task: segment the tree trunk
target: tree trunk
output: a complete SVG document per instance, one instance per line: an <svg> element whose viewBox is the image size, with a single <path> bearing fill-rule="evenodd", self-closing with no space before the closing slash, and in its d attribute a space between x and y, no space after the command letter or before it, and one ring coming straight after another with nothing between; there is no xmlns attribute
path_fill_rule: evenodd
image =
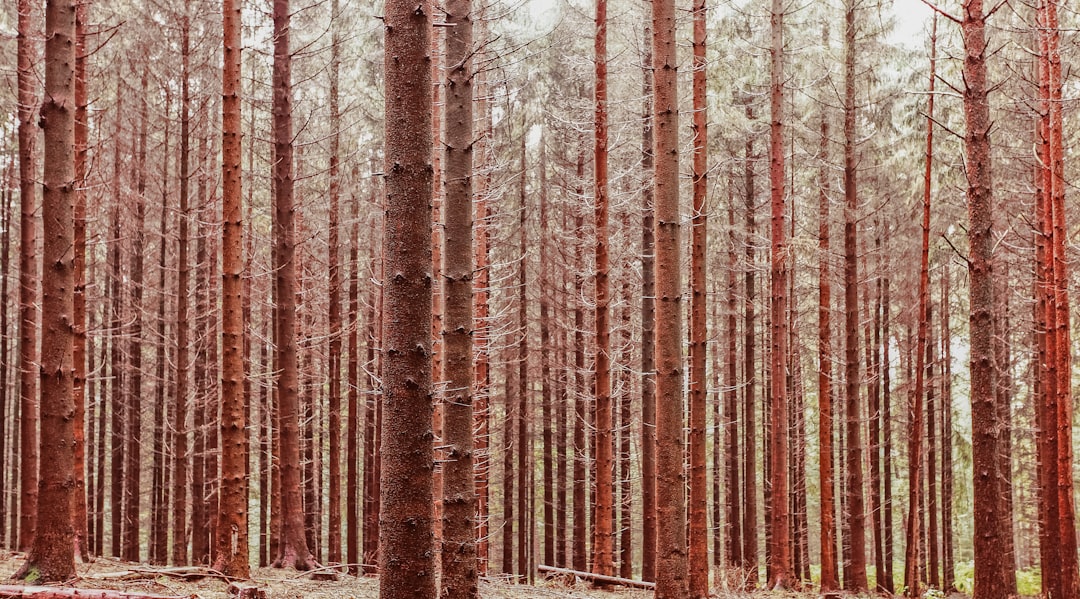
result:
<svg viewBox="0 0 1080 599"><path fill-rule="evenodd" d="M828 170L829 125L827 117L823 109L821 120L821 161L819 173L819 203L818 342L819 475L821 515L820 539L821 571L820 585L822 593L839 590L839 575L837 557L836 517L833 437L833 370L831 314L832 310L831 277L829 263L831 259L830 230L831 175ZM823 36L828 39L828 32Z"/></svg>
<svg viewBox="0 0 1080 599"><path fill-rule="evenodd" d="M953 519L953 477L952 440L951 345L949 274L949 264L942 267L941 282L942 287L941 306L941 331L943 352L942 359L943 392L942 397L943 408L942 429L942 516L941 522L943 535L943 579L942 590L948 594L955 590L955 573Z"/></svg>
<svg viewBox="0 0 1080 599"><path fill-rule="evenodd" d="M882 301L882 353L885 357L882 362L882 381L883 461L883 537L884 574L882 583L886 592L894 594L893 559L892 475L892 454L893 450L891 438L892 425L891 410L891 388L890 313L891 309L890 294L890 280L886 277L883 282ZM890 235L885 234L887 240Z"/></svg>
<svg viewBox="0 0 1080 599"><path fill-rule="evenodd" d="M86 301L85 297L86 211L86 173L88 137L88 110L86 29L90 0L76 3L75 26L75 127L74 131L75 157L75 190L73 211L74 225L73 235L74 251L73 273L74 279L73 306L73 327L74 339L73 350L75 419L73 425L75 436L74 458L75 464L74 476L76 485L73 512L75 531L76 553L83 562L89 561L86 480L86 439L85 435L86 417L85 387L86 371Z"/></svg>
<svg viewBox="0 0 1080 599"><path fill-rule="evenodd" d="M783 11L782 0L773 0L771 16L770 154L771 222L770 323L771 337L770 391L769 476L770 552L767 560L770 570L768 585L769 589L788 588L794 584L790 546L790 524L788 466L788 402L786 376L789 353L787 323L788 240L785 224L785 176L782 103L784 90Z"/></svg>
<svg viewBox="0 0 1080 599"><path fill-rule="evenodd" d="M554 455L553 391L556 396L558 382L552 380L551 356L556 349L552 344L551 293L549 286L553 284L548 256L549 250L549 221L550 217L548 195L546 146L542 131L540 143L540 163L539 167L540 187L540 239L539 243L540 285L540 320L542 407L542 442L544 498L543 516L544 538L544 565L556 565L556 521Z"/></svg>
<svg viewBox="0 0 1080 599"><path fill-rule="evenodd" d="M182 565L187 563L187 528L188 449L187 415L189 358L188 343L189 260L188 256L189 206L190 102L189 59L190 51L190 26L188 14L191 0L184 0L184 13L180 27L182 68L181 73L181 126L180 137L178 239L176 306L176 350L174 382L175 409L173 426L174 432L173 477L172 564Z"/></svg>
<svg viewBox="0 0 1080 599"><path fill-rule="evenodd" d="M443 406L443 445L449 448L444 451L442 502L441 596L448 599L466 599L478 597L478 576L476 546L476 494L474 481L473 346L474 323L473 312L473 131L472 50L472 0L453 0L446 4L446 20L456 25L446 31L445 43L447 71L444 141L445 145L443 287L443 373L447 383Z"/></svg>
<svg viewBox="0 0 1080 599"><path fill-rule="evenodd" d="M150 564L165 565L168 559L168 531L169 496L165 446L171 444L167 440L172 428L172 421L168 418L166 406L168 382L166 376L167 344L166 301L166 279L168 240L167 234L169 219L169 152L171 104L171 93L165 91L165 118L162 167L162 194L158 236L159 240L158 280L158 301L156 334L158 338L155 354L155 387L153 465L152 521L150 543Z"/></svg>
<svg viewBox="0 0 1080 599"><path fill-rule="evenodd" d="M1057 469L1056 491L1057 491L1060 561L1060 597L1073 597L1080 591L1080 566L1078 566L1074 495L1072 426L1074 409L1071 388L1072 359L1068 286L1069 277L1066 252L1067 234L1065 215L1065 156L1062 96L1062 69L1059 45L1058 0L1044 0L1044 29L1046 40L1045 57L1049 91L1049 154L1052 218L1052 277L1057 315L1055 321L1057 329L1054 336L1057 346L1056 385ZM1005 516L1011 518L1011 510Z"/></svg>
<svg viewBox="0 0 1080 599"><path fill-rule="evenodd" d="M107 246L109 265L110 299L110 354L109 359L111 378L110 400L111 410L111 462L110 467L111 481L110 504L111 532L111 556L119 558L122 554L123 492L124 479L123 472L126 461L124 457L126 446L124 439L125 410L124 393L126 378L123 355L120 348L120 337L124 322L122 289L120 211L124 203L121 198L120 177L122 137L121 116L123 112L123 94L118 73L117 82L118 99L115 120L112 186L113 202L110 218L110 233Z"/></svg>
<svg viewBox="0 0 1080 599"><path fill-rule="evenodd" d="M38 582L63 582L75 577L74 551L75 533L71 518L74 492L73 369L72 355L73 265L74 136L74 115L75 7L73 0L50 0L46 7L45 30L45 93L41 111L44 133L43 216L42 339L40 371L41 427L50 434L40 444L41 463L47 465L37 477L38 489L37 518L30 555L13 578L23 579L33 576Z"/></svg>
<svg viewBox="0 0 1080 599"><path fill-rule="evenodd" d="M642 153L640 166L643 178L642 187L642 222L641 253L642 285L641 312L641 380L642 413L641 452L643 533L642 538L642 580L655 582L657 541L656 456L655 327L655 297L653 175L654 162L653 147L652 103L653 87L651 25L645 22L644 28L645 36L643 64L643 84Z"/></svg>
<svg viewBox="0 0 1080 599"><path fill-rule="evenodd" d="M709 595L707 496L705 455L706 451L707 351L707 283L706 266L707 220L706 203L708 161L706 89L706 5L705 0L693 0L693 115L691 125L693 139L692 192L691 277L689 349L690 366L689 379L689 532L689 595L696 599L703 599Z"/></svg>
<svg viewBox="0 0 1080 599"><path fill-rule="evenodd" d="M594 501L596 519L593 526L592 573L608 576L614 575L613 554L613 493L612 418L609 305L610 301L609 276L609 260L608 139L607 72L607 0L597 0L595 20L596 27L594 45L595 83L594 92L594 144L595 252L596 268L594 294L595 310L596 352L594 358L594 399L596 494Z"/></svg>
<svg viewBox="0 0 1080 599"><path fill-rule="evenodd" d="M295 207L293 197L293 143L291 80L291 53L289 42L290 0L275 0L273 5L274 37L273 101L274 154L275 158L273 178L276 225L274 239L277 261L275 265L278 306L277 323L278 347L278 374L276 383L277 413L280 439L278 459L280 464L281 536L274 567L292 567L304 571L316 568L317 564L307 545L305 534L301 481L296 313L297 291L295 249Z"/></svg>
<svg viewBox="0 0 1080 599"><path fill-rule="evenodd" d="M746 581L749 591L758 584L759 570L758 565L757 466L756 423L756 314L755 305L756 289L755 242L753 238L756 231L755 181L754 162L756 158L753 137L747 137L745 144L745 223L744 242L745 259L744 270L745 295L743 332L744 336L743 376L745 383L743 401L743 498L744 504L742 528L742 565L746 573ZM746 107L746 116L751 122L755 118L753 107L748 103Z"/></svg>
<svg viewBox="0 0 1080 599"><path fill-rule="evenodd" d="M527 284L528 234L528 218L526 188L527 171L525 129L523 128L520 141L521 177L518 188L519 192L518 230L519 244L518 252L519 260L517 274L518 339L517 346L517 366L518 370L516 399L517 403L515 424L517 428L516 463L517 487L517 539L518 551L517 572L528 585L534 580L531 566L532 546L529 531L533 516L529 500L532 487L530 480L532 445L529 425L531 420L529 407L528 350L529 329Z"/></svg>
<svg viewBox="0 0 1080 599"><path fill-rule="evenodd" d="M481 122L479 151L483 173L474 191L474 225L475 281L473 285L473 308L474 386L474 476L477 506L477 567L479 575L486 575L489 563L489 484L491 476L490 441L490 412L491 392L490 359L492 330L489 310L490 284L489 233L488 229L490 216L487 202L491 176L490 148L491 144L491 110L484 78L480 71L472 76L478 78L476 84L480 91L476 94ZM564 509L559 515L565 520L565 488L561 488ZM481 24L481 39L486 41L486 28ZM565 535L565 526L561 526L558 531L561 537ZM559 466L566 468L561 460Z"/></svg>
<svg viewBox="0 0 1080 599"><path fill-rule="evenodd" d="M737 281L736 274L738 257L736 251L737 243L734 194L728 212L728 266L727 289L726 342L724 384L724 407L726 489L726 533L727 541L725 569L735 570L742 567L745 561L742 551L743 525L740 492L739 461L739 436L737 353Z"/></svg>
<svg viewBox="0 0 1080 599"><path fill-rule="evenodd" d="M657 0L652 4L654 97L655 272L657 304L656 308L657 500L657 548L656 599L682 599L689 596L686 528L683 423L684 404L681 347L682 316L681 301L681 241L678 178L678 103L674 0Z"/></svg>
<svg viewBox="0 0 1080 599"><path fill-rule="evenodd" d="M339 224L340 212L340 119L339 96L340 61L340 13L339 0L331 0L331 18L330 113L332 134L330 139L329 188L330 203L328 243L329 281L328 287L329 349L328 353L329 385L329 491L328 506L329 520L327 561L331 564L340 563L342 558L341 517L341 376L342 334L341 295L342 288L341 269L339 262L340 240Z"/></svg>
<svg viewBox="0 0 1080 599"><path fill-rule="evenodd" d="M242 292L243 248L243 220L241 166L241 112L240 97L241 85L240 4L234 0L225 0L223 7L223 37L224 41L222 127L222 286L221 290L222 328L221 343L222 349L220 414L221 460L219 501L216 531L216 554L213 569L232 577L249 578L247 495L247 409L248 398L244 392L244 329Z"/></svg>
<svg viewBox="0 0 1080 599"><path fill-rule="evenodd" d="M385 280L383 314L394 316L383 320L384 367L382 375L385 422L381 438L382 451L380 529L380 596L389 599L407 598L428 599L435 598L433 496L431 318L432 304L431 255L432 147L428 135L415 136L415 131L431 131L431 71L427 57L430 47L432 5L425 0L418 5L394 0L386 4L385 21L386 154L385 158L386 218L383 251L386 272L394 274Z"/></svg>
<svg viewBox="0 0 1080 599"><path fill-rule="evenodd" d="M19 175L20 182L19 335L19 387L20 391L19 418L19 524L15 546L26 552L33 546L38 500L38 453L37 434L39 414L37 383L38 378L37 323L38 272L36 246L37 221L35 148L37 133L32 119L36 103L34 92L37 80L33 64L37 59L34 40L37 36L33 23L32 3L28 0L19 0L17 8L17 58Z"/></svg>
<svg viewBox="0 0 1080 599"><path fill-rule="evenodd" d="M966 129L964 141L966 162L969 227L970 326L972 426L973 499L980 507L974 514L974 599L987 599L1016 594L1015 586L1010 587L1008 573L1015 568L1003 551L1003 535L1011 534L1011 523L1004 509L1002 477L1010 456L1001 453L1003 431L997 419L1000 409L996 406L993 349L993 280L992 193L990 129L986 60L985 17L982 0L964 0L961 26L965 51L963 72L965 85L963 92Z"/></svg>
<svg viewBox="0 0 1080 599"><path fill-rule="evenodd" d="M585 398L588 394L585 389L584 376L585 369L584 310L583 302L579 299L574 303L574 345L575 411L573 439L574 452L573 483L573 507L572 564L574 570L583 571L587 570L587 521L586 490L588 486L588 457L586 439L586 429L587 407ZM582 242L574 243L574 289L584 289L584 262ZM576 180L582 185L584 169L584 154L579 153L576 165ZM583 229L583 217L579 211L575 218L574 231L578 232L579 240ZM584 190L580 187L576 190L583 195Z"/></svg>
<svg viewBox="0 0 1080 599"><path fill-rule="evenodd" d="M134 168L136 183L134 198L130 202L135 212L132 238L133 250L129 256L129 267L131 318L128 326L129 346L127 351L130 368L129 389L127 393L126 417L125 480L123 502L123 560L134 562L139 562L141 455L142 347L143 253L138 249L144 247L146 202L144 197L146 184L145 178L147 107L146 100L148 75L145 66L140 85L140 111L135 164Z"/></svg>
<svg viewBox="0 0 1080 599"><path fill-rule="evenodd" d="M845 57L844 162L845 221L844 232L845 266L845 314L846 357L845 382L847 483L846 493L846 506L851 538L851 581L845 580L845 589L858 592L867 590L863 488L861 425L859 404L860 376L858 326L859 322L858 297L857 227L858 197L856 187L857 165L856 142L855 65L855 0L849 0L846 9Z"/></svg>
<svg viewBox="0 0 1080 599"><path fill-rule="evenodd" d="M360 359L359 354L360 308L359 219L359 199L354 196L350 200L352 224L349 237L349 261L348 313L349 317L347 379L348 383L347 402L346 479L346 545L345 560L349 564L348 573L355 575L361 574L357 565L364 557L361 552L360 535L362 525L360 495L361 488L360 469ZM365 468L364 479L364 490L368 490L366 485L371 475ZM368 502L365 495L365 507ZM365 455L365 463L369 456Z"/></svg>

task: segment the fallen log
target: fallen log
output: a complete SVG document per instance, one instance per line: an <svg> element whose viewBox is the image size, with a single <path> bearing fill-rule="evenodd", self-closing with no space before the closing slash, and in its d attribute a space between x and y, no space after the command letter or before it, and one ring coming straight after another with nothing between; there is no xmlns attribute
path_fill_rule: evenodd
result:
<svg viewBox="0 0 1080 599"><path fill-rule="evenodd" d="M0 585L0 599L188 599L188 597L158 595L111 590L97 589L84 589L38 586Z"/></svg>
<svg viewBox="0 0 1080 599"><path fill-rule="evenodd" d="M650 590L655 590L655 583L604 575L597 574L543 565L538 565L538 571L543 574L548 574L574 576L590 582Z"/></svg>

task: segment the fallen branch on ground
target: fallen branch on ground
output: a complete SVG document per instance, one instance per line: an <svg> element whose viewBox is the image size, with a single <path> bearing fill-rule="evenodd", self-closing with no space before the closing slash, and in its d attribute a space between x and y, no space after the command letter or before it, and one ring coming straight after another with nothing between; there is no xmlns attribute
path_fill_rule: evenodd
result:
<svg viewBox="0 0 1080 599"><path fill-rule="evenodd" d="M655 589L655 583L598 574L548 566L544 565L539 565L537 570L541 573L564 575L571 575L591 582L651 590Z"/></svg>
<svg viewBox="0 0 1080 599"><path fill-rule="evenodd" d="M185 597L156 595L141 593L135 593L113 590L64 588L58 587L7 585L0 585L0 599L189 599Z"/></svg>

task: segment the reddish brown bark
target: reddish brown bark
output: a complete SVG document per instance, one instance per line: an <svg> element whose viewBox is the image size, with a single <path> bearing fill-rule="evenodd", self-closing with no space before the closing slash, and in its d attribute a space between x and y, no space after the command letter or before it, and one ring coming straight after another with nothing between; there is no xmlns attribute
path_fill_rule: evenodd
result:
<svg viewBox="0 0 1080 599"><path fill-rule="evenodd" d="M39 582L63 582L75 577L74 550L75 531L72 522L72 495L74 491L73 371L72 352L73 266L74 134L75 5L72 0L50 0L46 6L45 29L45 91L41 111L44 132L42 221L43 229L42 316L40 378L40 423L48 438L43 434L39 449L43 467L37 479L38 489L37 517L30 554L13 578L22 579L32 576Z"/></svg>
<svg viewBox="0 0 1080 599"><path fill-rule="evenodd" d="M177 565L187 564L187 514L188 466L189 462L187 421L188 413L188 391L189 361L188 338L189 266L188 245L189 223L189 192L190 178L189 165L190 143L190 23L188 15L191 0L185 0L180 26L181 50L181 95L180 130L178 239L176 298L176 350L174 380L174 393L175 405L173 427L174 432L173 475L172 562Z"/></svg>
<svg viewBox="0 0 1080 599"><path fill-rule="evenodd" d="M34 586L0 585L0 599L181 599L175 596L167 596L109 590L63 588Z"/></svg>
<svg viewBox="0 0 1080 599"><path fill-rule="evenodd" d="M845 223L844 227L845 335L845 356L846 476L846 511L850 532L850 569L845 568L845 589L858 592L867 590L865 539L866 535L863 490L863 449L861 437L860 388L858 284L859 280L857 254L858 193L856 187L858 161L856 144L855 61L855 2L851 0L846 5L844 125L844 165Z"/></svg>
<svg viewBox="0 0 1080 599"><path fill-rule="evenodd" d="M446 20L456 25L446 31L445 45L447 70L444 141L445 145L443 287L443 373L447 383L443 406L443 436L444 454L442 499L441 596L447 599L468 599L479 597L476 545L476 493L474 481L473 400L474 373L473 262L473 125L472 0L452 0L446 4ZM545 391L549 384L544 378Z"/></svg>
<svg viewBox="0 0 1080 599"><path fill-rule="evenodd" d="M281 483L281 536L274 566L309 570L317 567L306 542L300 471L299 393L296 318L297 284L293 164L293 144L291 82L291 52L289 44L290 0L275 0L273 6L274 38L273 100L275 161L273 176L276 221L274 239L277 261L275 265L278 308L277 319L277 350L278 374L276 382L277 417L280 440L278 457Z"/></svg>
<svg viewBox="0 0 1080 599"><path fill-rule="evenodd" d="M490 163L491 112L483 76L480 72L474 74L479 91L476 95L481 121L479 151L484 174L478 178L474 193L474 245L475 281L473 285L473 323L474 369L474 455L477 510L477 568L480 575L487 574L489 561L489 483L491 475L490 442L490 419L491 379L490 375L491 325L489 317L490 280L489 239L488 222L490 218L487 199L491 176ZM486 39L485 30L481 24L481 38ZM559 530L565 536L565 526Z"/></svg>
<svg viewBox="0 0 1080 599"><path fill-rule="evenodd" d="M1053 425L1057 428L1057 445L1055 449L1057 464L1056 492L1060 562L1060 569L1060 597L1074 597L1080 590L1080 570L1078 566L1074 487L1072 472L1073 453L1072 434L1073 415L1071 342L1068 285L1069 277L1066 253L1067 233L1065 215L1065 197L1067 187L1064 162L1065 156L1062 93L1062 67L1057 0L1043 0L1045 46L1043 58L1047 77L1048 97L1049 177L1052 232L1051 245L1053 290L1056 311L1054 341L1056 345L1056 402Z"/></svg>
<svg viewBox="0 0 1080 599"><path fill-rule="evenodd" d="M682 322L681 295L681 236L678 179L678 101L674 1L658 0L652 3L654 100L655 270L657 304L656 308L657 500L657 559L655 596L659 599L682 599L688 597L688 575L685 502L685 477L683 473L684 446L682 438L684 404L681 347Z"/></svg>
<svg viewBox="0 0 1080 599"><path fill-rule="evenodd" d="M836 517L833 436L833 383L832 328L831 320L832 304L831 277L829 263L831 258L830 235L830 209L831 177L828 171L829 120L823 110L821 120L821 161L819 173L819 208L818 329L818 373L819 459L820 502L821 508L820 526L821 570L820 587L823 593L839 589L839 575L837 557ZM828 39L827 30L824 37Z"/></svg>
<svg viewBox="0 0 1080 599"><path fill-rule="evenodd" d="M892 476L892 451L891 386L890 313L891 309L890 294L890 280L886 277L883 282L882 301L882 355L886 358L882 359L882 412L883 430L882 447L883 459L883 487L882 492L883 514L883 539L884 571L882 583L886 592L894 593L893 557ZM890 235L886 234L886 240Z"/></svg>
<svg viewBox="0 0 1080 599"><path fill-rule="evenodd" d="M596 0L594 58L595 70L594 105L594 146L595 258L596 269L594 293L596 345L594 359L594 400L596 496L593 501L596 512L593 528L592 573L608 576L614 575L613 548L613 496L612 416L609 306L610 302L609 275L609 255L608 144L607 70L607 0Z"/></svg>
<svg viewBox="0 0 1080 599"><path fill-rule="evenodd" d="M655 370L655 295L653 177L654 159L653 150L652 99L653 91L651 26L647 22L644 27L643 88L642 148L641 169L644 179L642 186L642 230L641 253L642 285L641 310L641 375L642 418L641 447L643 532L642 537L642 580L655 582L657 521L656 502L656 438L655 434L656 414Z"/></svg>
<svg viewBox="0 0 1080 599"><path fill-rule="evenodd" d="M11 530L17 537L13 545L26 552L33 545L38 496L38 454L37 433L39 414L37 388L37 313L36 309L38 282L36 247L36 180L35 149L37 134L32 120L37 100L34 93L36 78L33 65L36 59L35 36L31 0L19 0L17 7L17 58L19 174L20 185L19 332L19 387L20 391L19 416L19 490L18 530Z"/></svg>
<svg viewBox="0 0 1080 599"><path fill-rule="evenodd" d="M2 204L2 223L5 229L0 246L0 273L4 273L0 285L0 297L6 298L0 305L0 337L3 341L0 345L0 363L5 365L0 371L0 415L6 420L0 429L3 433L0 437L0 546L9 548L7 531L8 505L8 475L16 470L15 462L10 462L8 453L9 425L14 419L8 413L10 394L12 390L9 386L10 367L9 344L10 333L8 292L9 290L12 237L12 220L11 207L17 187L14 160L4 169L3 180L3 188L0 192L0 204Z"/></svg>
<svg viewBox="0 0 1080 599"><path fill-rule="evenodd" d="M781 0L773 0L771 16L770 126L771 247L770 272L771 293L770 304L770 414L771 426L768 437L770 523L769 579L768 588L790 588L795 582L791 553L788 466L788 395L786 375L789 356L787 311L788 307L787 287L788 283L788 242L785 224L785 164L783 130L784 63L783 32L784 9Z"/></svg>
<svg viewBox="0 0 1080 599"><path fill-rule="evenodd" d="M88 114L86 27L90 0L76 3L75 40L75 126L74 133L75 155L75 190L73 211L74 225L73 235L74 251L73 274L74 278L73 313L73 377L75 416L73 427L75 438L74 456L75 462L75 490L73 512L75 531L76 553L82 561L88 561L90 554L87 546L88 530L87 516L85 427L86 423L85 394L86 364L86 307L85 292L86 214L86 175L88 127Z"/></svg>
<svg viewBox="0 0 1080 599"><path fill-rule="evenodd" d="M693 6L693 70L692 93L693 113L691 129L693 135L691 248L689 345L690 359L689 386L689 536L689 595L696 599L703 599L709 595L709 585L706 459L707 341L707 284L706 269L707 215L705 205L708 180L706 175L708 170L705 39L706 35L706 0L695 0Z"/></svg>
<svg viewBox="0 0 1080 599"><path fill-rule="evenodd" d="M425 0L419 4L392 0L385 7L385 81L386 141L385 156L386 222L383 251L386 272L391 273L384 283L384 314L394 316L383 321L384 362L382 372L385 425L381 437L381 501L379 542L380 560L380 596L388 599L435 598L432 470L433 462L432 438L431 325L432 292L431 253L432 148L429 137L415 135L415 131L431 131L431 71L427 56L431 41L432 5Z"/></svg>
<svg viewBox="0 0 1080 599"><path fill-rule="evenodd" d="M244 328L241 275L243 268L243 221L241 167L241 117L240 94L241 85L240 4L235 0L223 0L223 38L224 54L222 80L223 84L222 125L222 233L221 344L222 350L220 416L221 458L219 501L217 512L214 569L230 577L245 578L249 577L247 498L247 397L244 392Z"/></svg>
<svg viewBox="0 0 1080 599"><path fill-rule="evenodd" d="M982 0L964 0L961 27L965 49L963 72L965 85L963 94L966 129L964 140L966 162L968 215L970 303L969 319L970 325L972 429L973 499L979 507L974 516L974 599L987 599L1016 594L1015 583L1010 588L1008 572L1014 571L1014 565L1007 562L1008 555L1002 551L1003 535L1011 534L1011 523L1005 510L1002 480L1009 457L1001 452L1004 432L997 417L1000 411L996 403L993 351L993 261L991 152L985 33L986 17Z"/></svg>

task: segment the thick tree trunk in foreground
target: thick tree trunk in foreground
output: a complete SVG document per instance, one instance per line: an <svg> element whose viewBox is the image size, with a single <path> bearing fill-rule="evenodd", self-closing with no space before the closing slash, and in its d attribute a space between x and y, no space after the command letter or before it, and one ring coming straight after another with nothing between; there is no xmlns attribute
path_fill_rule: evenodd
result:
<svg viewBox="0 0 1080 599"><path fill-rule="evenodd" d="M431 350L432 267L431 256L432 147L428 135L416 135L416 131L431 131L431 70L427 54L430 48L432 4L392 0L385 6L386 218L383 247L386 273L391 273L384 283L384 314L393 316L383 319L384 362L382 371L384 423L381 440L380 579L380 596L386 599L433 599L435 595L435 548L433 513L433 482Z"/></svg>
<svg viewBox="0 0 1080 599"><path fill-rule="evenodd" d="M38 497L38 453L37 432L39 411L37 389L38 371L37 322L38 273L36 247L36 188L35 148L37 133L33 119L36 79L33 64L36 60L31 1L20 0L17 9L17 56L19 170L20 180L20 208L19 379L20 398L19 409L19 474L20 478L18 543L12 543L23 551L29 551L33 543Z"/></svg>
<svg viewBox="0 0 1080 599"><path fill-rule="evenodd" d="M278 376L276 384L277 416L280 439L278 461L280 465L281 527L278 553L274 567L294 567L299 570L309 570L317 567L306 541L301 490L297 343L296 336L296 301L297 289L296 274L295 207L293 197L293 145L291 78L291 58L289 42L290 0L275 0L273 6L274 34L273 105L275 163L273 177L276 219L274 240L277 260L275 265L278 308L277 321Z"/></svg>
<svg viewBox="0 0 1080 599"><path fill-rule="evenodd" d="M30 555L14 577L20 579L32 576L39 582L63 582L75 577L74 551L75 533L72 523L72 495L74 491L73 368L73 268L74 124L75 7L73 0L50 0L46 6L45 93L41 111L44 128L43 218L42 343L40 371L41 397L41 427L50 434L40 445L42 467L38 480L37 522Z"/></svg>
<svg viewBox="0 0 1080 599"><path fill-rule="evenodd" d="M683 599L688 597L688 564L687 560L683 426L684 403L681 346L682 324L681 289L681 241L678 178L678 104L674 0L655 0L652 5L654 86L655 232L656 326L657 550L656 599Z"/></svg>
<svg viewBox="0 0 1080 599"><path fill-rule="evenodd" d="M773 0L771 17L770 154L771 217L770 328L771 347L770 380L770 421L772 425L768 438L770 525L768 561L770 576L767 585L770 589L789 588L795 583L791 553L788 466L788 398L786 376L789 355L787 323L787 296L789 251L785 221L785 175L782 107L784 88L783 8L781 0Z"/></svg>
<svg viewBox="0 0 1080 599"><path fill-rule="evenodd" d="M961 26L965 51L963 71L965 86L963 93L966 129L964 141L966 161L969 231L970 322L972 427L973 499L979 507L974 517L974 599L994 599L1016 594L1015 585L1009 585L1009 573L1015 569L1003 547L1005 535L1012 535L1003 493L1004 469L1008 467L1009 456L1002 453L1003 435L1010 434L1000 426L997 416L1001 411L996 404L993 346L993 318L994 296L993 284L992 189L990 130L984 8L982 0L964 0Z"/></svg>
<svg viewBox="0 0 1080 599"><path fill-rule="evenodd" d="M247 410L248 399L244 392L244 330L242 293L243 245L241 159L241 108L240 104L241 66L240 26L241 10L238 0L223 0L223 37L224 43L222 139L222 328L221 343L222 349L220 414L221 460L219 503L217 517L214 569L228 576L243 578L249 577L247 498L247 459L248 455Z"/></svg>
<svg viewBox="0 0 1080 599"><path fill-rule="evenodd" d="M693 8L693 115L691 125L693 136L693 157L690 326L689 336L690 358L689 389L689 476L689 595L696 599L703 599L709 595L709 579L706 463L707 343L707 284L706 277L707 216L706 207L708 149L707 144L706 70L705 42L706 32L706 0L695 0Z"/></svg>
<svg viewBox="0 0 1080 599"><path fill-rule="evenodd" d="M445 227L443 260L444 287L443 300L443 373L447 383L443 408L443 436L444 454L442 500L441 596L447 599L470 599L478 596L478 576L476 546L476 494L474 481L473 400L473 210L472 199L473 151L472 22L472 0L452 0L446 4L446 20L456 25L447 30L445 39L447 72L444 142L445 146L444 213Z"/></svg>

